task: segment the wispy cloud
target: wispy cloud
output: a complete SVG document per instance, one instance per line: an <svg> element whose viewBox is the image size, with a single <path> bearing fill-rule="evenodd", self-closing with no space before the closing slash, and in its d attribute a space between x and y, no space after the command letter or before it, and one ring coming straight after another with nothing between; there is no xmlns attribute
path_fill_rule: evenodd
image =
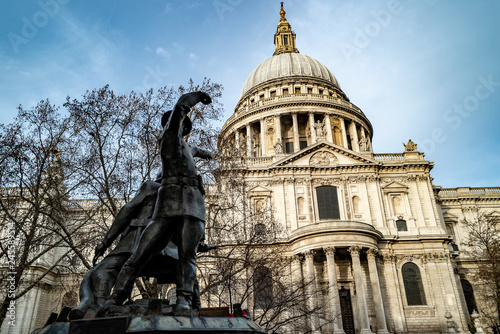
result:
<svg viewBox="0 0 500 334"><path fill-rule="evenodd" d="M156 54L164 57L170 57L170 53L162 47L157 47L156 52Z"/></svg>

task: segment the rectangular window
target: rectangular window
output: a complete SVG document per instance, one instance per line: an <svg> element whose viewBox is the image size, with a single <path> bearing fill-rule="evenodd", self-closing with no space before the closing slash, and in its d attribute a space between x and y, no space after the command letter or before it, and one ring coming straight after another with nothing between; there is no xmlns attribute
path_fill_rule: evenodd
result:
<svg viewBox="0 0 500 334"><path fill-rule="evenodd" d="M286 142L285 145L285 151L286 149L285 153L289 154L294 153L294 146L293 142Z"/></svg>
<svg viewBox="0 0 500 334"><path fill-rule="evenodd" d="M283 95L288 95L289 91L288 93L288 88L284 88L283 91Z"/></svg>
<svg viewBox="0 0 500 334"><path fill-rule="evenodd" d="M396 221L396 222L397 231L408 231L407 227L407 223L406 220L405 220L400 219Z"/></svg>
<svg viewBox="0 0 500 334"><path fill-rule="evenodd" d="M273 297L273 287L272 274L270 269L266 267L259 267L255 270L253 279L254 301L254 305L256 309L263 310L267 310L272 307Z"/></svg>
<svg viewBox="0 0 500 334"><path fill-rule="evenodd" d="M317 200L318 204L319 220L336 219L340 219L339 205L338 202L337 187L331 186L322 186L316 188Z"/></svg>
<svg viewBox="0 0 500 334"><path fill-rule="evenodd" d="M276 95L276 91L271 91L270 94L271 97L275 97Z"/></svg>
<svg viewBox="0 0 500 334"><path fill-rule="evenodd" d="M295 90L295 94L300 94L301 92L301 88L300 87L296 87Z"/></svg>
<svg viewBox="0 0 500 334"><path fill-rule="evenodd" d="M307 88L307 92L308 94L312 94L313 90L312 88Z"/></svg>
<svg viewBox="0 0 500 334"><path fill-rule="evenodd" d="M284 45L287 45L288 43L288 37L286 34L284 37Z"/></svg>
<svg viewBox="0 0 500 334"><path fill-rule="evenodd" d="M260 100L263 100L264 98L264 94L260 94L259 97Z"/></svg>
<svg viewBox="0 0 500 334"><path fill-rule="evenodd" d="M324 90L323 89L319 89L319 93L320 95L324 93Z"/></svg>
<svg viewBox="0 0 500 334"><path fill-rule="evenodd" d="M307 141L300 141L299 144L300 144L300 148L301 150L307 147Z"/></svg>

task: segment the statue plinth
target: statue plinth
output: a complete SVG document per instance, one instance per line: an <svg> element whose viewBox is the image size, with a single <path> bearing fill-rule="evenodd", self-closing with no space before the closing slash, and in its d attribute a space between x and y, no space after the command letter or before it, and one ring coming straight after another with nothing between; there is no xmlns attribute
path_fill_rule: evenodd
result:
<svg viewBox="0 0 500 334"><path fill-rule="evenodd" d="M176 334L189 332L218 334L247 333L265 334L266 332L259 326L252 321L242 317L189 317L156 315L158 316L139 316L133 317L129 316L74 320L70 322L62 323L59 322L34 331L32 334L123 334L146 334L165 333Z"/></svg>

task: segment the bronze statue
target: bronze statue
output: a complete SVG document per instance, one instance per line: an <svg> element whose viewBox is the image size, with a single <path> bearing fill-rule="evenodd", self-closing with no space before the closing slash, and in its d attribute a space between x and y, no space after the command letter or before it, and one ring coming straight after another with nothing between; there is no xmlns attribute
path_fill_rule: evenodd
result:
<svg viewBox="0 0 500 334"><path fill-rule="evenodd" d="M87 273L82 281L80 288L80 304L71 311L70 315L70 319L78 319L83 318L88 309L93 306L101 306L110 296L111 290L115 283L117 275L130 256L134 247L138 242L143 229L151 219L160 183L152 181L146 181L140 188L136 196L129 202L123 206L115 218L108 232L95 250L95 255L93 259L93 266ZM119 243L101 262L96 265L97 259L104 254L106 250L120 234L121 236Z"/></svg>
<svg viewBox="0 0 500 334"><path fill-rule="evenodd" d="M130 257L134 247L138 244L142 231L151 219L157 198L157 192L161 185L161 173L160 179L143 183L135 197L123 206L115 218L108 232L96 248L92 267L83 278L80 288L80 304L71 310L69 316L71 320L83 318L90 307L96 309L104 304L110 295L118 274L124 264ZM170 242L168 246L153 258L141 271L139 276L157 277L157 283L176 283L176 271L178 259L178 250L176 245ZM192 309L199 309L201 305L198 286L196 281L192 297ZM100 262L96 265L97 261L119 235L120 240L116 247ZM202 240L198 248L198 252L205 252L216 247L207 245Z"/></svg>
<svg viewBox="0 0 500 334"><path fill-rule="evenodd" d="M166 113L161 121L164 126L160 139L160 151L162 163L162 174L161 185L158 192L152 219L145 228L132 254L120 270L112 294L102 307L104 311L111 305L121 305L130 295L135 278L139 276L143 268L172 241L178 246L178 261L176 271L176 291L177 299L173 314L182 315L191 315L191 300L196 277L196 251L204 235L205 207L203 196L204 192L201 176L197 173L193 156L208 159L212 159L210 153L204 150L189 146L183 139L191 130L191 121L187 115L192 107L199 102L206 104L210 103L211 99L206 93L198 92L185 94L180 97L173 110Z"/></svg>

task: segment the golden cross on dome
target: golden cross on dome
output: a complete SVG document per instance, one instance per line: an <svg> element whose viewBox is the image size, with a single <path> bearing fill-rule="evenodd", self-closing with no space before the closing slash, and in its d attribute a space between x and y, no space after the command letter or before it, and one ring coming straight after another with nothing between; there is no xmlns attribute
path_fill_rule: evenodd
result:
<svg viewBox="0 0 500 334"><path fill-rule="evenodd" d="M285 16L286 12L284 11L283 4L285 3L281 2L281 7L280 14L281 18L280 19L281 21L286 20Z"/></svg>

